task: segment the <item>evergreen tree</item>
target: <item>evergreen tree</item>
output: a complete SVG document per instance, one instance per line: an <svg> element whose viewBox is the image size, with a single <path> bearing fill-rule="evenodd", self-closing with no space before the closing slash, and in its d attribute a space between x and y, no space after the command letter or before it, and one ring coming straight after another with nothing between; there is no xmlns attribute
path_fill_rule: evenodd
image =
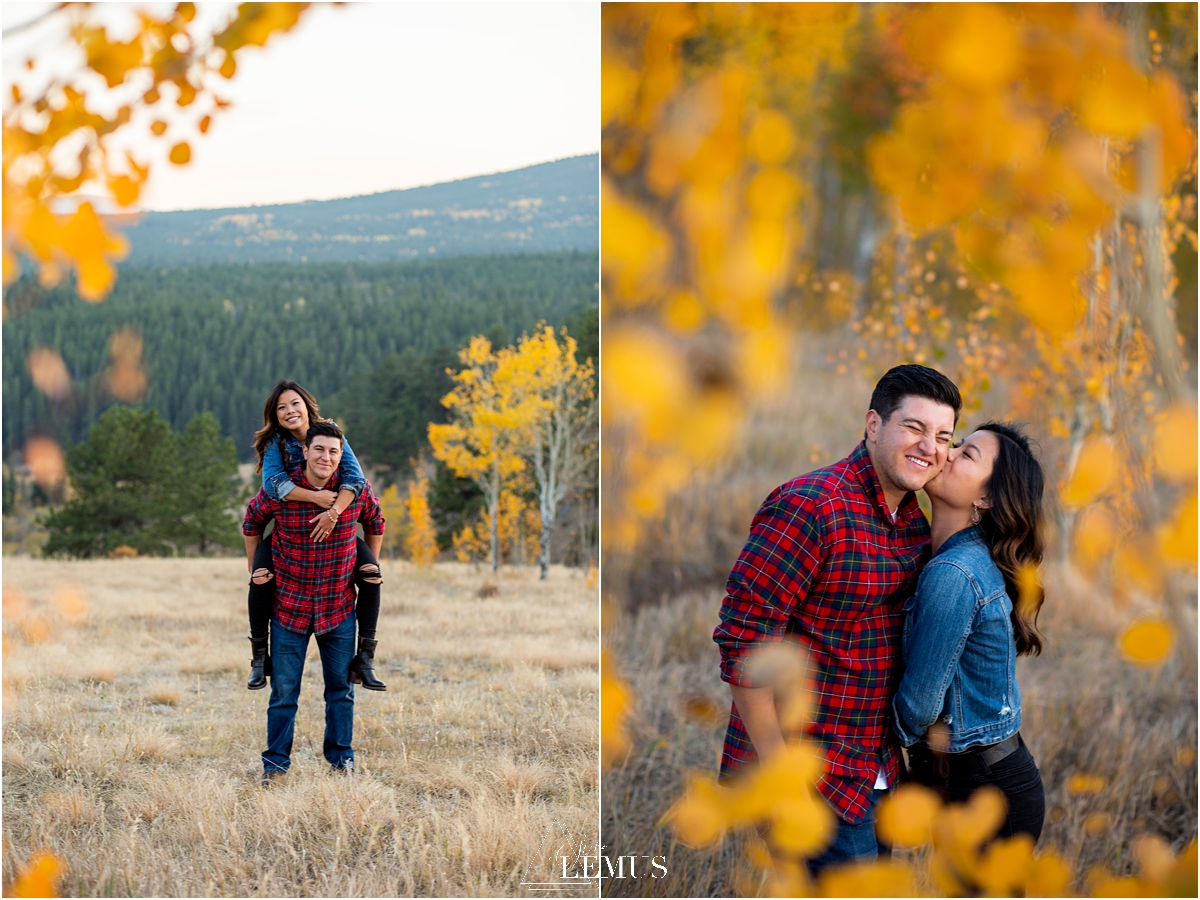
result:
<svg viewBox="0 0 1200 900"><path fill-rule="evenodd" d="M178 469L175 475L177 487L174 499L176 510L172 532L180 547L195 547L201 555L213 547L236 548L243 544L232 510L239 492L236 452L231 439L221 437L219 422L210 412L204 412L193 417L178 440Z"/></svg>
<svg viewBox="0 0 1200 900"><path fill-rule="evenodd" d="M43 550L45 556L102 557L121 545L133 547L139 554L163 556L175 552L170 540L174 536L175 526L171 513L177 508L173 493L178 465L176 437L156 412L115 405L104 412L92 428L87 440L68 449L67 464L72 497L63 507L50 513L44 520L50 536Z"/></svg>

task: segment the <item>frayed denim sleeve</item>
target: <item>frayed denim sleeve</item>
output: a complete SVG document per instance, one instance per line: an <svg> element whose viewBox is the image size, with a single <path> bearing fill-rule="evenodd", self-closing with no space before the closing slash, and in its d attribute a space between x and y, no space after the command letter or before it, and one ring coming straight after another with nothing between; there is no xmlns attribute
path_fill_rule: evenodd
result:
<svg viewBox="0 0 1200 900"><path fill-rule="evenodd" d="M917 742L939 718L944 707L946 694L971 630L980 599L974 583L960 567L954 563L933 561L926 567L919 581L910 616L906 666L893 702L895 730L903 745L907 747Z"/></svg>

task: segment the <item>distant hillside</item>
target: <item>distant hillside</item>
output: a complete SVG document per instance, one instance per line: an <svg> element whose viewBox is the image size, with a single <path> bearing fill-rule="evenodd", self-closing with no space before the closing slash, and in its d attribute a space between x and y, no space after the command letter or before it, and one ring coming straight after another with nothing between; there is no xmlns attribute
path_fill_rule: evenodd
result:
<svg viewBox="0 0 1200 900"><path fill-rule="evenodd" d="M252 207L148 213L126 230L133 248L123 266L175 267L208 263L291 262L390 262L451 256L597 249L599 236L598 155L585 155L500 173L428 186L335 200Z"/></svg>
<svg viewBox="0 0 1200 900"><path fill-rule="evenodd" d="M206 265L187 268L131 268L121 274L111 295L101 304L81 303L67 281L48 292L28 273L6 291L7 316L3 328L3 444L6 454L17 453L31 433L42 432L78 442L113 399L104 388L110 337L121 327L137 331L144 343L143 366L150 384L141 406L155 409L178 430L200 411L212 411L245 460L269 389L282 376L301 382L324 401L407 348L443 358L472 334L487 334L506 344L544 320L556 327L597 306L599 274L596 253L574 252L463 257L399 263ZM38 346L53 346L62 356L74 382L71 397L52 403L34 387L25 360Z"/></svg>

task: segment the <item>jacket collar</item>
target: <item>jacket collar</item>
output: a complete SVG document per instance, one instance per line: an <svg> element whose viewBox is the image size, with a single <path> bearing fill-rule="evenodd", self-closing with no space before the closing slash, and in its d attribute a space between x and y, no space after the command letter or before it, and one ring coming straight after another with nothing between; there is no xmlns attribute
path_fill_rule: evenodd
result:
<svg viewBox="0 0 1200 900"><path fill-rule="evenodd" d="M891 525L892 521L883 491L863 440L848 458L849 469L859 481L868 497L872 502L880 516ZM915 517L922 514L914 492L909 491L904 496L897 510L895 521L895 525L906 525L912 522Z"/></svg>
<svg viewBox="0 0 1200 900"><path fill-rule="evenodd" d="M971 542L983 543L982 533L979 527L974 524L950 536L938 549L933 555L935 557L954 547Z"/></svg>

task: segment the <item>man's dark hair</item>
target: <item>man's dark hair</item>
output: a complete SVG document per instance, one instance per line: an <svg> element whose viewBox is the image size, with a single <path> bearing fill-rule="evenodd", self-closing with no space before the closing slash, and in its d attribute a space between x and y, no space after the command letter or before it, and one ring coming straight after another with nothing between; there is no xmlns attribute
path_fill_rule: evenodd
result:
<svg viewBox="0 0 1200 900"><path fill-rule="evenodd" d="M875 410L885 423L907 397L914 396L927 398L952 408L955 414L955 424L962 407L962 401L958 388L943 374L933 369L918 364L906 364L891 368L877 383L871 397L869 408Z"/></svg>
<svg viewBox="0 0 1200 900"><path fill-rule="evenodd" d="M338 425L331 421L317 421L310 424L305 441L305 447L311 447L312 442L315 437L320 436L336 438L344 444L344 434Z"/></svg>

